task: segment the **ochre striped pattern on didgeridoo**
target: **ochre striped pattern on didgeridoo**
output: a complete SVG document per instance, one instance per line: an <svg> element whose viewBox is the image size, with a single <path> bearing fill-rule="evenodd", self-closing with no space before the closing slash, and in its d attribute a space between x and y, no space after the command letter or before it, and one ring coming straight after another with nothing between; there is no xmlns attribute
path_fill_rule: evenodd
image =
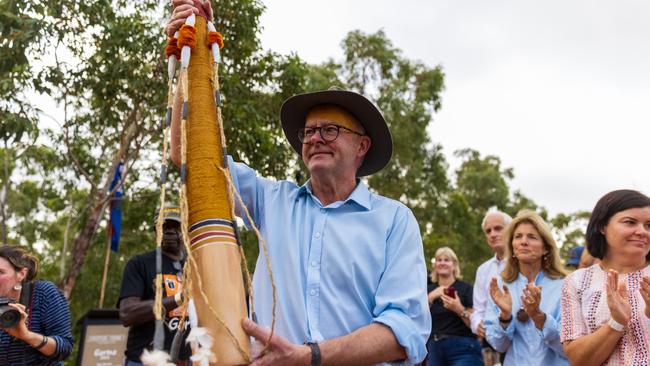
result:
<svg viewBox="0 0 650 366"><path fill-rule="evenodd" d="M242 274L240 253L235 241L232 226L227 231L228 224L233 222L225 177L219 169L222 165L222 148L221 133L218 129L216 108L212 83L212 55L206 43L207 33L206 20L197 15L195 26L197 30L197 44L192 53L188 70L189 88L189 110L187 130L188 137L187 158L187 179L190 237L196 239L202 232L193 233L191 229L200 230L196 224L210 220L220 220L218 225L211 227L221 230L211 230L199 240L190 240L194 243L192 253L197 263L203 286L202 290L206 293L210 303L233 333L246 354L250 356L250 346L248 337L241 328L241 319L247 316L244 284ZM204 301L198 289L198 280L194 272L193 282L194 292L192 296L195 302L200 326L208 328L214 338L213 350L218 360L217 365L238 365L246 362L225 330L218 322Z"/></svg>

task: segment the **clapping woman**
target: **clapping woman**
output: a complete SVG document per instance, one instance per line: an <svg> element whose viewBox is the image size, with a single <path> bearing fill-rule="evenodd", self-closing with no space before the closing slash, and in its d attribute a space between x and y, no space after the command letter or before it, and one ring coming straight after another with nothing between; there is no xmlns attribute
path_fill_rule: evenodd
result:
<svg viewBox="0 0 650 366"><path fill-rule="evenodd" d="M594 257L600 259L600 263L577 270L567 277L563 288L562 307L562 339L566 353L574 365L650 365L650 266L650 198L637 191L629 190L619 190L608 193L599 200L592 212L586 234L587 248Z"/></svg>
<svg viewBox="0 0 650 366"><path fill-rule="evenodd" d="M498 352L505 353L504 366L519 365L569 365L561 344L559 335L561 286L566 273L561 263L557 247L548 226L540 216L531 211L521 211L507 227L504 236L507 245L508 261L500 279L492 278L490 285L491 300L488 305L485 319L486 339Z"/></svg>

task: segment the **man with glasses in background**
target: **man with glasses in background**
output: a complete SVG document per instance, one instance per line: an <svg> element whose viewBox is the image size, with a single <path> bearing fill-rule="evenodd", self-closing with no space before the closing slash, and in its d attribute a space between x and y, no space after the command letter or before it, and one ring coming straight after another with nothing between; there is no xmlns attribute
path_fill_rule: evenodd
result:
<svg viewBox="0 0 650 366"><path fill-rule="evenodd" d="M125 366L142 366L140 359L144 349L152 350L155 326L154 308L156 267L156 250L137 255L130 259L124 270L118 304L120 320L124 326L129 327L127 343ZM164 320L164 333L165 337L164 350L170 352L173 339L179 328L179 323L185 309L180 307L181 301L181 289L182 273L185 257L180 226L181 220L179 207L166 205L163 209L163 238L161 242L163 286L163 296L162 303L165 309ZM178 357L177 365L187 365L191 352L190 347L185 343L185 339L189 332L189 320L186 319L186 327ZM154 217L154 226L157 220L159 213Z"/></svg>

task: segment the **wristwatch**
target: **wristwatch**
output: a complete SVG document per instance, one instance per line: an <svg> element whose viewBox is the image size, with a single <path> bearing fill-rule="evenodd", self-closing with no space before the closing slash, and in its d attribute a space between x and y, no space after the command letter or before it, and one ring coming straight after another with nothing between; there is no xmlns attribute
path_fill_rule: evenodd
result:
<svg viewBox="0 0 650 366"><path fill-rule="evenodd" d="M468 310L466 309L464 309L461 314L461 318L465 318L468 319L470 318L470 314Z"/></svg>
<svg viewBox="0 0 650 366"><path fill-rule="evenodd" d="M612 318L610 317L607 323L610 327L616 331L620 332L624 332L626 327L622 324L619 323Z"/></svg>
<svg viewBox="0 0 650 366"><path fill-rule="evenodd" d="M317 342L305 342L304 344L309 346L311 350L311 366L321 366L321 355L319 346Z"/></svg>
<svg viewBox="0 0 650 366"><path fill-rule="evenodd" d="M505 329L506 329L512 320L513 318L512 313L509 318L505 320L501 318L500 314L498 318L501 326Z"/></svg>

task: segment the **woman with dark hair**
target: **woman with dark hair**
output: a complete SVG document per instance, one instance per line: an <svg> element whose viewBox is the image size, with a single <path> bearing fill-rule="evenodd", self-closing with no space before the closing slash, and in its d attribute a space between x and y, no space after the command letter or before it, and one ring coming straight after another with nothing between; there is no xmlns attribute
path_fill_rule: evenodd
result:
<svg viewBox="0 0 650 366"><path fill-rule="evenodd" d="M522 210L507 227L503 237L506 244L507 262L500 279L492 278L490 285L491 300L487 306L485 321L486 339L498 352L505 353L504 366L517 365L570 365L561 345L559 335L561 286L566 273L561 263L558 249L548 226L540 216L532 211Z"/></svg>
<svg viewBox="0 0 650 366"><path fill-rule="evenodd" d="M0 326L0 365L24 366L31 365L63 365L62 360L69 356L73 347L73 339L71 331L71 323L68 305L60 291L50 282L41 280L35 281L38 270L38 259L19 246L0 246L0 297L10 302L4 312L13 312L17 315L15 321Z"/></svg>
<svg viewBox="0 0 650 366"><path fill-rule="evenodd" d="M650 260L650 198L637 191L629 190L617 190L607 194L600 199L593 210L586 232L587 248L594 257L600 259L600 263L577 270L567 277L563 287L562 308L562 328L561 337L566 353L571 361L577 365L648 365L650 361Z"/></svg>

